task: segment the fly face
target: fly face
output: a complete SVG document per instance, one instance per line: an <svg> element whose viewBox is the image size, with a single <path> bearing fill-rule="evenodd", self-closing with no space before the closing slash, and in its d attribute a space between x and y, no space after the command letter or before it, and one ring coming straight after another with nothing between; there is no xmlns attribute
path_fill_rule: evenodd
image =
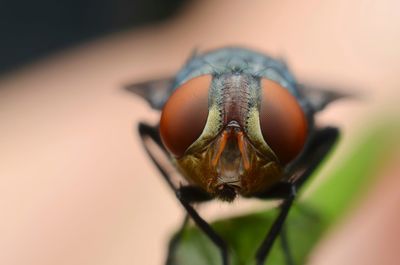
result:
<svg viewBox="0 0 400 265"><path fill-rule="evenodd" d="M232 201L237 195L248 196L263 192L284 178L282 173L284 166L298 154L306 141L307 131L307 120L303 111L296 99L286 88L262 75L249 71L248 62L244 64L242 59L235 63L201 75L190 78L177 87L167 101L162 111L160 123L160 133L162 141L172 155L174 163L182 174L190 183L200 187L207 192L225 201Z"/></svg>
<svg viewBox="0 0 400 265"><path fill-rule="evenodd" d="M237 195L267 199L282 199L279 215L257 251L255 257L257 264L264 264L270 250L280 231L298 190L333 147L338 137L338 129L331 127L319 128L314 125L314 114L323 109L327 104L346 95L332 91L316 89L312 87L298 84L283 63L260 53L240 48L225 48L192 57L175 77L136 84L126 88L145 98L153 108L162 111L159 125L153 126L143 123L139 123L139 133L146 150L152 160L189 215L198 226L220 249L223 265L229 265L228 249L222 238L201 217L191 205L209 200L216 197L225 201L232 201ZM189 185L179 187L173 183L172 178L152 150L149 139L169 155L173 163L188 181ZM169 257L174 256L174 248L170 247L167 264L171 264Z"/></svg>

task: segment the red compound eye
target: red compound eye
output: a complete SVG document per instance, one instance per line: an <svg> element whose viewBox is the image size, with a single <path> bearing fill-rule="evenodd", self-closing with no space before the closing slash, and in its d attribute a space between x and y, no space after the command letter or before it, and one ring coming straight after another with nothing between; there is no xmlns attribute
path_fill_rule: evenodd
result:
<svg viewBox="0 0 400 265"><path fill-rule="evenodd" d="M201 75L203 76L196 77L186 82L175 90L166 103L163 109L160 122L160 133L163 143L170 152L177 157L182 156L186 150L201 134L205 126L208 114L208 93L212 78L211 75Z"/></svg>
<svg viewBox="0 0 400 265"><path fill-rule="evenodd" d="M275 82L267 79L261 79L262 97L260 112L260 120L261 128L264 139L278 157L283 165L289 162L299 154L303 147L307 136L307 123L305 115L295 97L286 89Z"/></svg>

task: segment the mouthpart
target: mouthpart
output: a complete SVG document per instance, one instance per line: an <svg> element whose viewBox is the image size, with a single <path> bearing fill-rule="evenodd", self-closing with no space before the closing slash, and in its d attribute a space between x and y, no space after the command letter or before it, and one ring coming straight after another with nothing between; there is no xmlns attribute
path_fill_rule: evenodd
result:
<svg viewBox="0 0 400 265"><path fill-rule="evenodd" d="M214 183L214 191L217 197L225 201L232 201L240 191L241 187L241 178L244 172L250 169L249 155L247 150L248 146L247 140L246 140L242 129L238 123L233 120L228 123L228 124L222 132L214 147L214 154L211 160L211 167L215 169L218 175L217 179Z"/></svg>

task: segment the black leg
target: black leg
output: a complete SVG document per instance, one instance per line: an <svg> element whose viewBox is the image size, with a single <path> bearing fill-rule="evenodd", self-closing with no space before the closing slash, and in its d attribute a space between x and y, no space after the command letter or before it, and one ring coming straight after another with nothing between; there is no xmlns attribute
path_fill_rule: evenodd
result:
<svg viewBox="0 0 400 265"><path fill-rule="evenodd" d="M213 229L197 212L191 205L181 198L178 197L180 201L192 219L196 224L208 237L218 248L220 251L222 258L222 264L224 265L228 265L228 255L227 246L225 242Z"/></svg>
<svg viewBox="0 0 400 265"><path fill-rule="evenodd" d="M291 191L287 198L285 199L280 207L280 212L269 231L266 237L260 246L256 253L256 265L263 265L265 262L272 246L274 242L279 234L281 230L288 213L290 209L296 194L296 190L293 184Z"/></svg>
<svg viewBox="0 0 400 265"><path fill-rule="evenodd" d="M328 127L316 131L310 140L301 156L296 160L286 174L294 175L296 174L300 175L294 179L288 178L289 182L278 183L276 186L262 194L259 194L255 197L266 199L270 199L283 198L284 200L279 214L258 250L256 254L257 265L261 265L264 264L271 248L274 242L281 230L296 194L296 192L310 176L316 168L326 156L332 148L338 137L338 129Z"/></svg>
<svg viewBox="0 0 400 265"><path fill-rule="evenodd" d="M188 203L200 203L209 201L214 198L209 194L201 189L195 186L187 185L188 186L183 186L178 189L178 196Z"/></svg>
<svg viewBox="0 0 400 265"><path fill-rule="evenodd" d="M147 136L154 141L161 148L165 150L162 145L158 132L157 128L141 123L139 125L139 133L142 139L143 144L148 154L168 184L170 188L174 191L177 197L185 209L188 214L193 220L196 224L209 238L219 249L221 253L223 265L228 265L228 255L227 246L223 239L216 233L213 229L197 212L192 206L191 203L199 202L203 202L211 199L212 198L201 190L195 187L191 186L186 186L178 188L174 185L168 173L162 166L157 159L152 153L145 139ZM170 257L174 253L169 253ZM177 245L177 242L173 243Z"/></svg>
<svg viewBox="0 0 400 265"><path fill-rule="evenodd" d="M295 179L293 181L296 186L297 190L303 185L312 174L319 165L328 154L333 147L337 140L339 135L339 132L337 128L329 127L325 127L327 128L318 129L312 136L305 149L299 157L289 168L286 173L289 176L300 175ZM301 174L297 174L298 171Z"/></svg>
<svg viewBox="0 0 400 265"><path fill-rule="evenodd" d="M152 161L154 163L168 185L175 193L177 192L177 188L173 183L171 179L171 178L167 172L161 165L151 151L146 140L147 137L154 141L165 154L167 152L166 151L161 142L161 141L157 128L151 126L143 123L139 123L138 129L140 137L141 137L142 143L148 155Z"/></svg>

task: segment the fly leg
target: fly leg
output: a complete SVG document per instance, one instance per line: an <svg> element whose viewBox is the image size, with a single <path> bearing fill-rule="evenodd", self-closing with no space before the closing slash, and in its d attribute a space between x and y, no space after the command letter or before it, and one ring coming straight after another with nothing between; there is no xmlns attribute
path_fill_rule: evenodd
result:
<svg viewBox="0 0 400 265"><path fill-rule="evenodd" d="M157 128L140 122L138 130L145 149L151 159L169 186L175 193L178 199L188 214L196 224L209 238L219 249L221 253L223 265L228 265L228 252L226 243L213 229L197 212L191 204L195 203L205 202L213 198L205 192L198 188L193 186L188 186L176 187L167 171L163 167L151 150L145 138L149 138L161 148L166 154L166 151L162 144ZM169 246L170 253L168 253L167 263L168 265L172 257L178 243L179 239L178 239ZM182 231L186 225L187 221L184 221L180 231Z"/></svg>
<svg viewBox="0 0 400 265"><path fill-rule="evenodd" d="M174 260L174 253L178 246L179 242L188 220L189 215L196 224L209 238L219 249L221 253L223 262L224 265L228 265L228 255L226 243L223 240L212 228L197 212L192 205L194 203L201 203L209 200L213 197L196 187L192 186L184 186L179 188L176 194L179 200L186 210L187 214L184 221L182 226L177 234L171 241L169 247L167 262L166 264L169 265L175 264Z"/></svg>
<svg viewBox="0 0 400 265"><path fill-rule="evenodd" d="M193 203L200 203L208 201L213 198L208 194L196 187L192 186L183 186L177 189L176 195L186 210L187 212L185 216L184 220L180 228L176 234L169 243L167 256L166 265L172 265L176 264L174 257L178 246L190 217L195 221L195 222L220 249L223 256L227 254L225 243L213 230L208 223L203 220L194 209L191 205ZM220 246L222 241L224 248L223 251ZM210 228L205 228L205 226L208 227ZM226 263L222 263L225 265Z"/></svg>
<svg viewBox="0 0 400 265"><path fill-rule="evenodd" d="M256 197L264 199L283 199L283 202L280 208L280 212L278 216L275 220L264 240L257 251L256 256L257 265L261 265L265 264L267 258L271 248L278 235L281 231L285 220L295 197L297 191L306 181L312 174L317 167L327 155L337 140L339 134L336 128L327 127L316 131L311 137L304 150L297 160L295 160L286 173L289 178L287 179L291 180L290 176L295 175L299 175L291 181L279 183L271 189L262 194L258 194ZM294 259L291 257L286 257L287 262ZM285 251L285 255L289 255L290 251Z"/></svg>
<svg viewBox="0 0 400 265"><path fill-rule="evenodd" d="M214 230L197 212L190 203L189 203L182 198L178 198L185 209L192 219L200 229L201 230L205 233L212 242L216 245L220 252L222 257L222 263L223 265L227 265L229 264L228 259L228 250L226 242L217 234Z"/></svg>
<svg viewBox="0 0 400 265"><path fill-rule="evenodd" d="M181 198L188 203L200 203L208 201L213 198L208 194L196 187L192 186L183 186L179 188L178 187L177 196ZM171 240L168 247L168 252L167 256L166 265L172 265L176 264L174 257L175 257L175 253L178 247L183 234L190 217L189 213L186 213L184 220L179 230Z"/></svg>
<svg viewBox="0 0 400 265"><path fill-rule="evenodd" d="M308 179L323 160L326 157L337 141L339 136L339 132L337 128L331 127L326 127L321 129L317 129L311 137L310 141L306 145L304 150L296 160L289 166L287 171L285 174L288 176L293 176L300 172L300 176L296 178L293 182L298 190Z"/></svg>
<svg viewBox="0 0 400 265"><path fill-rule="evenodd" d="M289 192L280 207L280 212L271 227L268 233L258 249L256 253L256 265L264 265L273 244L281 231L282 227L296 195L296 187L290 183L287 187L289 188Z"/></svg>
<svg viewBox="0 0 400 265"><path fill-rule="evenodd" d="M171 178L167 172L162 166L161 164L151 150L149 143L145 140L149 139L153 141L164 153L167 156L167 152L162 143L157 127L154 127L150 125L143 123L140 122L138 128L139 134L146 152L161 174L164 179L167 183L170 188L176 193L177 192L177 188L173 183Z"/></svg>

